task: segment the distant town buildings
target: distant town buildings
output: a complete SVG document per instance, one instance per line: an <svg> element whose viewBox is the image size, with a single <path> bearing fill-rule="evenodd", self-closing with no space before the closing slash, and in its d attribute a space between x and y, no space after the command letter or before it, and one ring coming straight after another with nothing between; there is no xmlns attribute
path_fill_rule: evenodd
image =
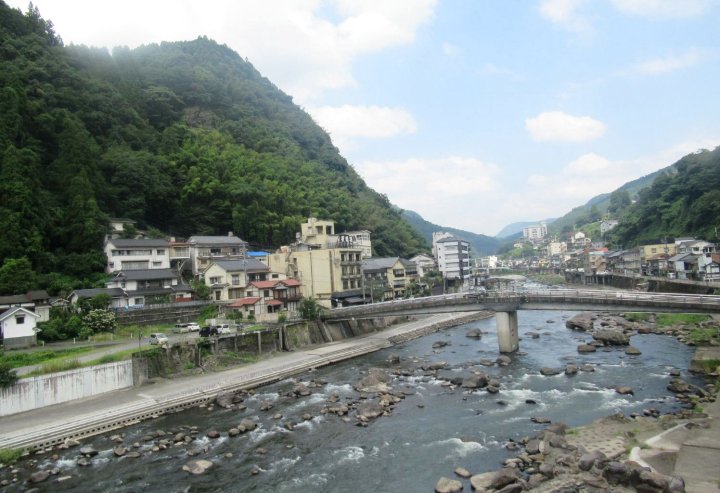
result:
<svg viewBox="0 0 720 493"><path fill-rule="evenodd" d="M546 237L548 232L546 223L544 221L539 224L530 226L523 228L523 238L533 241L534 240L540 240Z"/></svg>

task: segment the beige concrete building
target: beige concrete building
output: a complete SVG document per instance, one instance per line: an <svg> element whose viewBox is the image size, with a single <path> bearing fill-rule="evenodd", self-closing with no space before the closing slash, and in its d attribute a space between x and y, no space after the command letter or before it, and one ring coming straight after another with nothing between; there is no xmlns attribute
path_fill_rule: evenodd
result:
<svg viewBox="0 0 720 493"><path fill-rule="evenodd" d="M267 260L271 272L284 274L288 277L298 279L301 283L301 293L303 297L314 298L329 307L333 293L348 290L360 289L362 285L362 248L307 248L307 245L298 245L294 247L285 247L278 253L268 255ZM319 237L325 233L318 233ZM322 224L323 228L328 225Z"/></svg>
<svg viewBox="0 0 720 493"><path fill-rule="evenodd" d="M328 220L320 220L316 218L310 217L307 222L301 224L300 228L300 232L297 236L298 244L305 244L313 248L326 249L349 248L361 248L362 258L368 258L372 256L371 237L371 232L367 230L349 231L336 233L334 221Z"/></svg>
<svg viewBox="0 0 720 493"><path fill-rule="evenodd" d="M639 246L641 260L643 263L648 259L657 255L661 254L665 254L669 256L674 256L677 252L677 245L674 243L665 243L663 244L657 244L645 245Z"/></svg>

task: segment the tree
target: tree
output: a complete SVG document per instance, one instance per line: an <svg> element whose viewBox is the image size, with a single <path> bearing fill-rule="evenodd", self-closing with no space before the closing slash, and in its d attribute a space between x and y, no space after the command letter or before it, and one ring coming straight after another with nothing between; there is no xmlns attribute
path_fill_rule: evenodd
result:
<svg viewBox="0 0 720 493"><path fill-rule="evenodd" d="M298 310L302 318L306 320L317 320L322 312L322 308L314 298L304 298L301 302L299 306Z"/></svg>
<svg viewBox="0 0 720 493"><path fill-rule="evenodd" d="M623 190L616 190L611 194L610 199L610 203L607 209L609 213L616 213L620 212L631 204L631 199L629 191L625 189Z"/></svg>
<svg viewBox="0 0 720 493"><path fill-rule="evenodd" d="M83 324L93 333L110 332L114 332L117 325L117 321L114 314L105 310L100 309L96 309L86 313L83 317Z"/></svg>
<svg viewBox="0 0 720 493"><path fill-rule="evenodd" d="M211 288L205 284L204 280L193 280L189 283L195 293L195 298L202 300L209 300L211 296Z"/></svg>
<svg viewBox="0 0 720 493"><path fill-rule="evenodd" d="M7 258L0 269L0 295L7 295L25 293L35 287L36 281L36 275L30 262L26 257L20 258Z"/></svg>

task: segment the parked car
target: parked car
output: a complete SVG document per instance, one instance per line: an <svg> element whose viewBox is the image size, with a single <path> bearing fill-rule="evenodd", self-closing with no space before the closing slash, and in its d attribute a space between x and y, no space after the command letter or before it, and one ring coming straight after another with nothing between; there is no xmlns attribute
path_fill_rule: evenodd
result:
<svg viewBox="0 0 720 493"><path fill-rule="evenodd" d="M217 330L218 334L229 334L233 332L229 325L230 324L222 324L218 326L217 325Z"/></svg>
<svg viewBox="0 0 720 493"><path fill-rule="evenodd" d="M202 337L207 337L211 336L219 334L218 333L218 329L214 326L205 326L200 329L199 334Z"/></svg>
<svg viewBox="0 0 720 493"><path fill-rule="evenodd" d="M153 345L163 345L168 343L169 341L168 337L165 334L161 333L151 333L149 339L149 343Z"/></svg>
<svg viewBox="0 0 720 493"><path fill-rule="evenodd" d="M176 333L188 333L190 330L189 325L191 324L183 323L179 323L174 326L171 332Z"/></svg>
<svg viewBox="0 0 720 493"><path fill-rule="evenodd" d="M200 327L199 324L195 323L189 323L187 324L189 331L194 332L200 331Z"/></svg>

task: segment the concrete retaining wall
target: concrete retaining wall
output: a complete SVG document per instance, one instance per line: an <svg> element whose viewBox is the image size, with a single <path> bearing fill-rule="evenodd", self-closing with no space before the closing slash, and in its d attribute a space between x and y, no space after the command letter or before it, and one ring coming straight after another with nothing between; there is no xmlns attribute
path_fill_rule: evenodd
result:
<svg viewBox="0 0 720 493"><path fill-rule="evenodd" d="M122 361L34 377L21 379L14 385L8 388L0 389L0 417L73 400L80 399L108 392L133 386L133 376L132 361Z"/></svg>
<svg viewBox="0 0 720 493"><path fill-rule="evenodd" d="M211 302L193 302L185 303L179 302L151 308L147 308L127 310L116 310L116 314L119 324L124 325L143 325L163 323L184 323L197 321L200 313L206 306L214 304Z"/></svg>

